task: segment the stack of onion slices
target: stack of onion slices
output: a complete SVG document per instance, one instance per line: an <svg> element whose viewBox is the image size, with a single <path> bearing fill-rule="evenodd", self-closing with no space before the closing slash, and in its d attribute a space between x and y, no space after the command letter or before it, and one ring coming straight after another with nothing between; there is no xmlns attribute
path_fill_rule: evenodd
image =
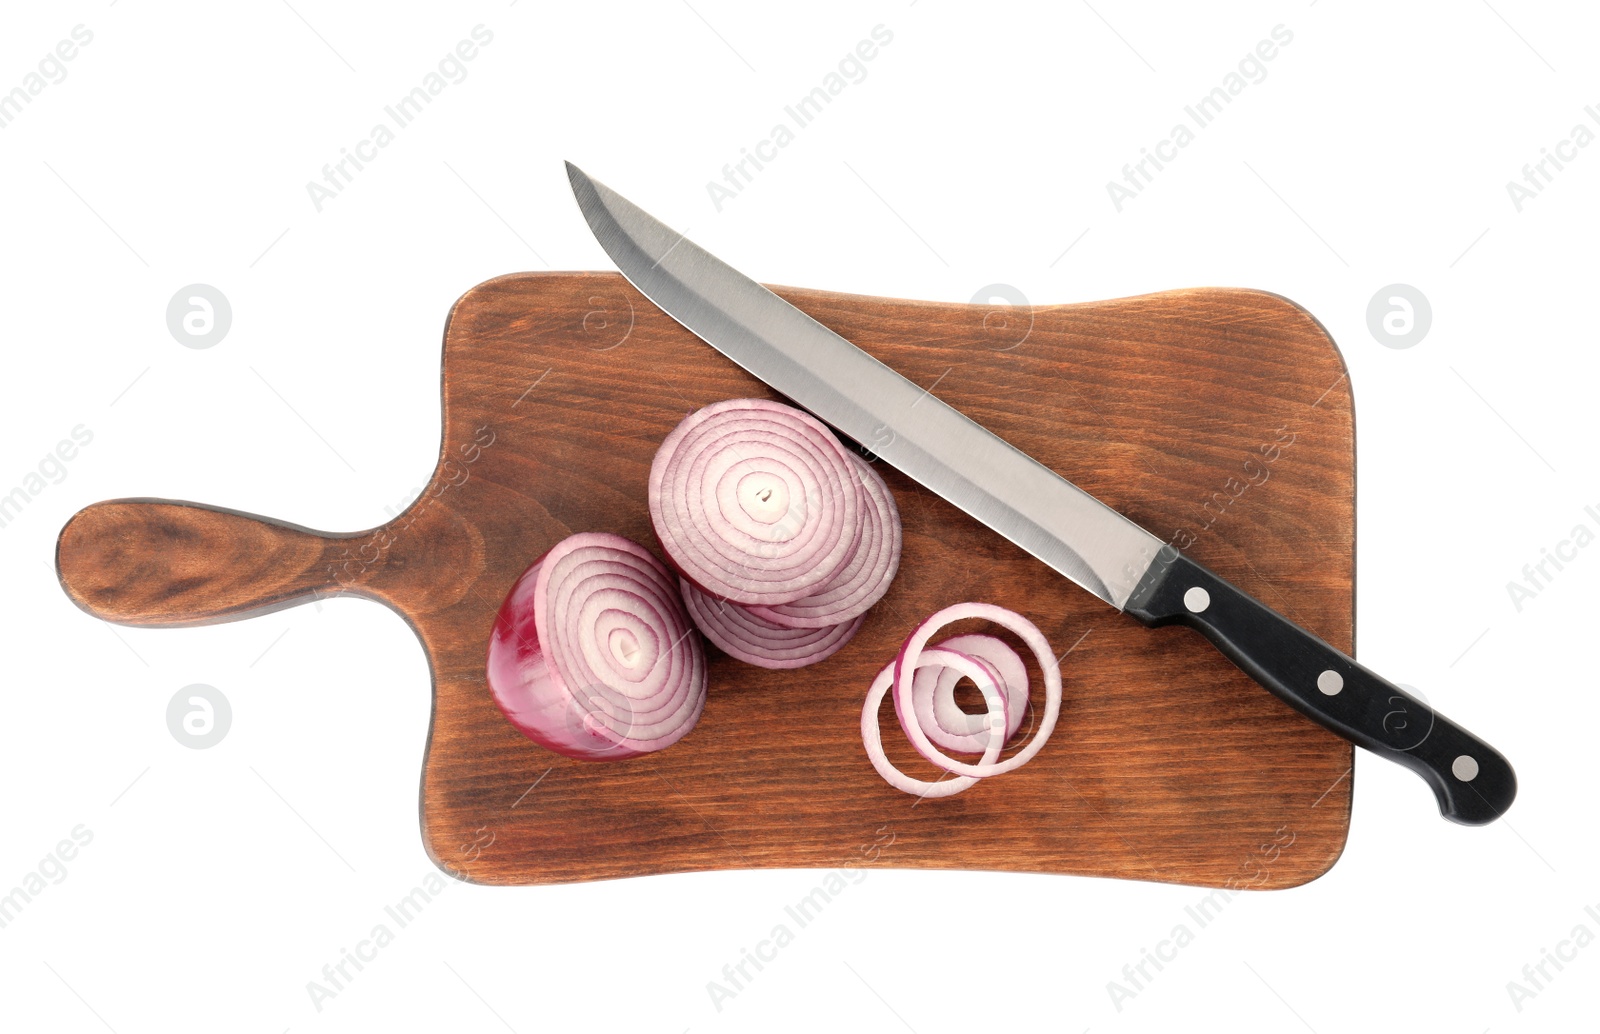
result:
<svg viewBox="0 0 1600 1034"><path fill-rule="evenodd" d="M904 642L896 658L879 673L868 690L861 717L861 731L868 759L890 786L921 797L942 797L960 793L986 778L1013 771L1033 758L1051 735L1059 715L1062 693L1060 669L1045 637L1030 621L1016 613L985 603L962 603L941 609L918 626ZM1002 640L986 635L960 635L929 647L930 638L948 624L971 618L985 619L1014 633L1032 650L1044 679L1044 708L1034 735L1020 751L1003 761L999 759L1006 742L1017 732L1028 705L1029 684L1023 660ZM901 773L887 758L880 736L878 714L884 697L891 689L900 726L920 755L955 777L928 782ZM954 701L955 685L963 678L970 679L983 695L987 712L982 716L965 713ZM976 762L956 760L945 751L982 754Z"/></svg>
<svg viewBox="0 0 1600 1034"><path fill-rule="evenodd" d="M712 404L688 416L665 438L651 466L648 508L663 551L682 577L690 616L708 639L734 657L764 667L791 668L820 661L844 645L860 626L863 616L886 592L898 568L902 542L898 510L887 486L869 464L847 450L823 424L797 409L764 399L734 399Z"/></svg>
<svg viewBox="0 0 1600 1034"><path fill-rule="evenodd" d="M520 577L499 609L488 649L487 680L494 701L517 728L539 744L570 757L589 760L618 760L661 749L681 739L698 721L706 701L707 683L703 646L690 623L673 576L648 550L625 538L607 533L580 533L564 539L536 561Z"/></svg>

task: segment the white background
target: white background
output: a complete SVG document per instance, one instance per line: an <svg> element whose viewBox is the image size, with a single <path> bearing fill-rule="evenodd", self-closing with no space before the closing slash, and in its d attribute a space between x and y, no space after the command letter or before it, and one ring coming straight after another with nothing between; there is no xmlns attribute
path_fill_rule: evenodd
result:
<svg viewBox="0 0 1600 1034"><path fill-rule="evenodd" d="M0 892L24 879L76 825L94 838L0 934L0 1014L13 1030L786 1030L843 1029L1132 1031L1579 1030L1600 1007L1600 946L1589 945L1518 1009L1506 987L1581 925L1600 936L1600 839L1594 831L1595 611L1600 549L1587 549L1518 612L1505 586L1600 506L1594 454L1594 238L1600 147L1588 147L1518 212L1505 188L1600 105L1593 12L1571 3L1380 3L1088 4L810 3L780 11L716 0L639 5L482 2L432 6L259 0L251 4L11 4L0 17L0 90L10 90L80 23L94 39L0 134L0 334L5 356L0 492L10 491L79 423L94 439L0 534L5 639ZM1198 889L1062 877L878 870L842 897L719 1013L706 990L818 877L804 870L697 874L554 888L451 887L319 1013L306 986L429 872L415 814L430 685L421 648L399 618L352 599L191 631L112 628L72 607L50 568L57 530L83 504L128 494L195 499L337 531L378 525L422 488L437 456L439 335L449 303L479 280L522 269L611 269L571 202L561 159L572 159L760 280L870 294L961 302L994 281L1051 304L1207 284L1259 287L1294 298L1326 324L1348 360L1359 414L1359 654L1501 748L1518 767L1522 794L1507 821L1476 830L1445 823L1416 777L1361 754L1348 850L1332 872L1302 889L1240 897L1119 1011L1106 986L1183 921ZM480 23L494 34L467 71L319 213L305 188ZM1280 23L1294 36L1253 83L1119 214L1105 188ZM705 189L881 23L894 39L799 138L718 213ZM194 282L216 285L233 304L232 330L212 349L183 348L166 329L167 300ZM176 743L164 717L173 693L195 682L218 686L234 709L228 737L207 751ZM1432 302L1432 329L1414 348L1385 348L1367 329L1368 300L1390 283L1412 284Z"/></svg>

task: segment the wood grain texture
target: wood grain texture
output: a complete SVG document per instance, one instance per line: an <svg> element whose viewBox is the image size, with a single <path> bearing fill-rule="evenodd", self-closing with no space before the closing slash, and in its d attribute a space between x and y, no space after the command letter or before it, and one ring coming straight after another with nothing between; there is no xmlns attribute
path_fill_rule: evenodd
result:
<svg viewBox="0 0 1600 1034"><path fill-rule="evenodd" d="M883 469L904 518L905 555L896 584L841 653L797 673L758 670L711 651L709 700L700 725L673 749L624 762L586 763L558 757L520 736L494 707L484 681L484 652L497 605L525 566L560 538L577 531L610 530L656 549L646 510L647 471L658 443L687 412L724 398L773 394L653 307L617 274L544 273L506 276L473 288L453 308L444 338L443 442L439 466L419 501L390 523L372 531L335 536L189 503L125 500L86 507L63 529L57 555L63 587L81 607L108 620L151 625L222 621L341 592L378 599L403 614L424 642L436 694L421 794L423 839L433 861L467 879L490 884L550 883L702 869L773 867L961 868L1073 873L1219 886L1288 887L1319 876L1339 857L1349 825L1352 748L1273 698L1187 629L1144 630L891 469ZM1033 310L887 300L777 287L782 296L1069 478L1341 649L1353 650L1354 430L1348 379L1332 340L1310 315L1277 295L1208 288ZM1065 706L1050 745L1029 765L950 799L918 801L883 784L863 755L857 723L867 684L918 620L944 605L971 598L1023 612L1064 652ZM928 779L936 770L918 766L886 707L882 727L892 757Z"/></svg>

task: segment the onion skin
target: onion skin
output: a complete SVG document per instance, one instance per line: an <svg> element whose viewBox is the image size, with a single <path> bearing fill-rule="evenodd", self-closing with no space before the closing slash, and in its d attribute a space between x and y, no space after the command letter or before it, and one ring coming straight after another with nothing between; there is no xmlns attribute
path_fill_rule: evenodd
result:
<svg viewBox="0 0 1600 1034"><path fill-rule="evenodd" d="M711 643L729 655L746 663L771 669L793 669L816 663L834 654L853 638L866 618L864 614L838 625L822 628L799 629L773 624L749 609L729 601L716 599L702 592L684 579L680 586L689 617Z"/></svg>
<svg viewBox="0 0 1600 1034"><path fill-rule="evenodd" d="M706 700L706 671L703 647L688 618L671 573L647 550L617 535L584 532L563 540L528 567L515 583L498 612L488 648L486 675L492 698L513 725L535 742L569 757L585 760L617 760L660 750L682 738L698 721Z"/></svg>

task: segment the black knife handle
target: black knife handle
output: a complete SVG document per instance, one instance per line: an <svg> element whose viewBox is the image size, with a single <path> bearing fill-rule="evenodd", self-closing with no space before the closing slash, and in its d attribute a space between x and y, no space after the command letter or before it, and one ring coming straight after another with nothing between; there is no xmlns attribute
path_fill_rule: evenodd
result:
<svg viewBox="0 0 1600 1034"><path fill-rule="evenodd" d="M1355 744L1414 770L1432 787L1444 817L1471 826L1491 822L1508 810L1516 794L1516 777L1510 764L1500 753L1414 697L1190 559L1168 548L1162 551L1131 594L1125 611L1151 627L1178 622L1196 628L1245 672L1299 711Z"/></svg>

